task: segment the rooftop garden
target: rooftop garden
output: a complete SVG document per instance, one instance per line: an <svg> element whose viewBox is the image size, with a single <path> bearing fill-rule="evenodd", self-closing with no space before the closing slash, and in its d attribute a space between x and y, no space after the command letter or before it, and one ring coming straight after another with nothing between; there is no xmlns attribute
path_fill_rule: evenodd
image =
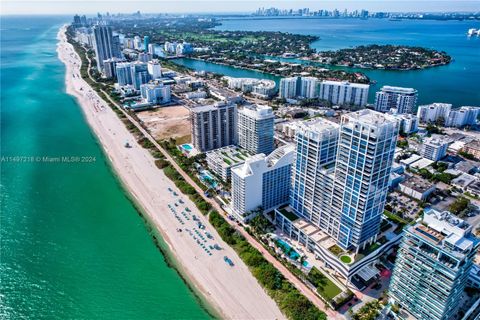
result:
<svg viewBox="0 0 480 320"><path fill-rule="evenodd" d="M348 255L344 255L340 256L340 259L343 263L348 264L352 263L352 258Z"/></svg>
<svg viewBox="0 0 480 320"><path fill-rule="evenodd" d="M293 212L288 211L285 207L278 210L289 220L293 222L294 221L298 219L298 215L297 217Z"/></svg>
<svg viewBox="0 0 480 320"><path fill-rule="evenodd" d="M327 249L336 256L338 256L343 253L344 253L344 250L337 245L336 244L332 246Z"/></svg>

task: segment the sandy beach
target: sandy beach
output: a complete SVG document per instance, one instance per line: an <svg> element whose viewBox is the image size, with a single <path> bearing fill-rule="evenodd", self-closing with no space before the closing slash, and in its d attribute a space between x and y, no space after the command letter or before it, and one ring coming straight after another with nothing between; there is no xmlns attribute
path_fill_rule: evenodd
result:
<svg viewBox="0 0 480 320"><path fill-rule="evenodd" d="M222 318L233 319L285 319L275 303L262 288L232 248L222 241L220 237L191 201L178 190L173 183L154 164L153 158L148 151L139 145L114 112L98 96L80 76L80 59L70 44L66 41L65 26L58 33L59 43L57 49L60 60L66 64L66 91L77 99L90 126L95 133L119 178L135 200L141 206L146 217L162 236L187 279L220 314ZM224 261L224 256L228 256L234 263L233 268ZM195 215L206 228L202 230L192 216ZM219 250L209 248L216 243L223 249ZM133 148L124 147L127 141ZM207 231L214 239L208 238ZM159 301L159 308L163 304Z"/></svg>

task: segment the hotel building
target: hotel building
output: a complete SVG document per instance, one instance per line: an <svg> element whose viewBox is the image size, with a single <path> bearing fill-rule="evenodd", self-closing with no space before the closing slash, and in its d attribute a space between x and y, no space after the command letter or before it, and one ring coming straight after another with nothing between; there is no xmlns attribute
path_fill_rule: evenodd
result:
<svg viewBox="0 0 480 320"><path fill-rule="evenodd" d="M294 145L286 145L277 149L268 156L261 154L257 154L249 158L242 164L231 169L232 179L232 210L237 217L242 221L246 221L252 218L255 213L251 212L260 208L264 211L268 211L285 204L289 202L289 197L291 174L291 168L294 155Z"/></svg>
<svg viewBox="0 0 480 320"><path fill-rule="evenodd" d="M145 102L151 104L163 104L171 102L171 85L166 85L159 81L153 81L155 82L150 82L146 84L142 84L140 87L141 95Z"/></svg>

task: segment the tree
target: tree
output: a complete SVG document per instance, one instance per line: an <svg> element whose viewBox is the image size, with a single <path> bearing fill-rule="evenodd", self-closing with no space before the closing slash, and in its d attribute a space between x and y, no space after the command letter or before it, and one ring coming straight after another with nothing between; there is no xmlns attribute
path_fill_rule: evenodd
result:
<svg viewBox="0 0 480 320"><path fill-rule="evenodd" d="M397 147L404 149L408 148L409 144L407 140L405 139L401 140L398 140L397 143Z"/></svg>
<svg viewBox="0 0 480 320"><path fill-rule="evenodd" d="M250 220L249 224L250 224L254 232L257 233L263 234L266 233L268 226L269 228L270 223L267 218L262 215L261 212L257 216Z"/></svg>
<svg viewBox="0 0 480 320"><path fill-rule="evenodd" d="M428 130L429 135L434 134L444 134L444 132L438 127L433 124L429 123L426 128L427 132Z"/></svg>
<svg viewBox="0 0 480 320"><path fill-rule="evenodd" d="M462 196L461 196L455 200L449 207L449 211L456 215L467 209L470 204L470 200Z"/></svg>

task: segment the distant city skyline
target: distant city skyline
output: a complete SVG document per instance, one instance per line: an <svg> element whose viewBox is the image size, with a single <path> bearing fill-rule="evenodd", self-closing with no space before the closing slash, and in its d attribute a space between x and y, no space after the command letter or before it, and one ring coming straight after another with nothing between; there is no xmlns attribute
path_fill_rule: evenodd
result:
<svg viewBox="0 0 480 320"><path fill-rule="evenodd" d="M122 13L130 13L138 11L146 13L250 13L261 7L276 7L280 9L291 9L308 8L312 10L325 9L330 10L335 9L344 10L342 9L355 10L364 9L372 11L411 12L469 11L480 11L480 1L450 1L446 0L440 1L421 0L413 1L378 0L362 1L254 1L219 0L215 1L190 1L186 0L170 1L143 1L133 2L108 0L104 1L95 1L91 0L81 1L74 0L70 1L61 0L45 1L38 0L16 1L7 0L2 2L2 15L25 14L70 14L74 13L87 14L95 14L99 12Z"/></svg>

